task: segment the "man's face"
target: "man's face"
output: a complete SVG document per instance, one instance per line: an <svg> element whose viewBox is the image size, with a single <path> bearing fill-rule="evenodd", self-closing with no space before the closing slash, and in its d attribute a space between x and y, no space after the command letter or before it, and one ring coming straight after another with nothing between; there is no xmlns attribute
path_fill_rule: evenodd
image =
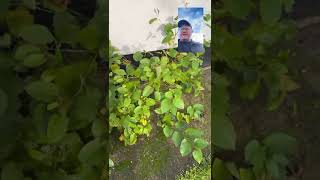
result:
<svg viewBox="0 0 320 180"><path fill-rule="evenodd" d="M180 29L180 40L183 41L190 41L192 33L192 28L189 26L184 25L184 27L183 25Z"/></svg>

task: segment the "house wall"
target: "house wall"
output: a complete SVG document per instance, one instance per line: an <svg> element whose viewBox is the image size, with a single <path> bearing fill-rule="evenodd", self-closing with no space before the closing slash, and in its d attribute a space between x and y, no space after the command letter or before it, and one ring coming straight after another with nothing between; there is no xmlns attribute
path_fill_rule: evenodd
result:
<svg viewBox="0 0 320 180"><path fill-rule="evenodd" d="M121 54L131 54L137 51L153 51L169 48L161 43L163 36L161 29L161 23L171 22L173 18L178 15L178 7L184 7L185 0L109 0L109 35L112 45L118 48ZM211 0L187 0L191 3L187 7L204 7L204 14L211 12ZM155 7L160 10L159 18L162 22L156 22L150 25L149 20L155 17L157 17L154 11ZM211 30L207 27L205 25L203 30L205 39L211 39Z"/></svg>

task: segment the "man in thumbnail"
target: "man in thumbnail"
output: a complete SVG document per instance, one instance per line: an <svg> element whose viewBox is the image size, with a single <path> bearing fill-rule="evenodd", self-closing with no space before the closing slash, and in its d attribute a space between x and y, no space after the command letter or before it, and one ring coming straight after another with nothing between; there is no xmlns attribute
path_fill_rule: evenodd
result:
<svg viewBox="0 0 320 180"><path fill-rule="evenodd" d="M203 52L205 51L203 45L203 44L196 42L192 41L191 36L192 38L192 27L190 23L186 20L180 20L178 23L178 27L180 31L180 36L178 40L178 51L181 52L189 52L196 53Z"/></svg>

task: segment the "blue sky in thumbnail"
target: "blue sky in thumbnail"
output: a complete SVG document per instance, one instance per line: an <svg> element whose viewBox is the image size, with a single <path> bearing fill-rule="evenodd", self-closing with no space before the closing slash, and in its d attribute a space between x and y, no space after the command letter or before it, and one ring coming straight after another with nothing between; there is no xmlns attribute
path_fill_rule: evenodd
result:
<svg viewBox="0 0 320 180"><path fill-rule="evenodd" d="M204 12L203 8L178 8L178 20L180 20L184 19L190 22L192 26L194 34L195 33L200 33L202 30L203 18Z"/></svg>

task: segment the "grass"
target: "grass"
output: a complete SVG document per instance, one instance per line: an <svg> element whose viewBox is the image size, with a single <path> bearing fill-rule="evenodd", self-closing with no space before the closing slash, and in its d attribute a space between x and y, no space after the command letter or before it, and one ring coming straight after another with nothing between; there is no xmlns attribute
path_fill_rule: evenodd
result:
<svg viewBox="0 0 320 180"><path fill-rule="evenodd" d="M178 176L177 176L176 180L210 180L211 178L211 167L210 160L206 160L199 165L200 164L195 165L187 170L185 173Z"/></svg>

